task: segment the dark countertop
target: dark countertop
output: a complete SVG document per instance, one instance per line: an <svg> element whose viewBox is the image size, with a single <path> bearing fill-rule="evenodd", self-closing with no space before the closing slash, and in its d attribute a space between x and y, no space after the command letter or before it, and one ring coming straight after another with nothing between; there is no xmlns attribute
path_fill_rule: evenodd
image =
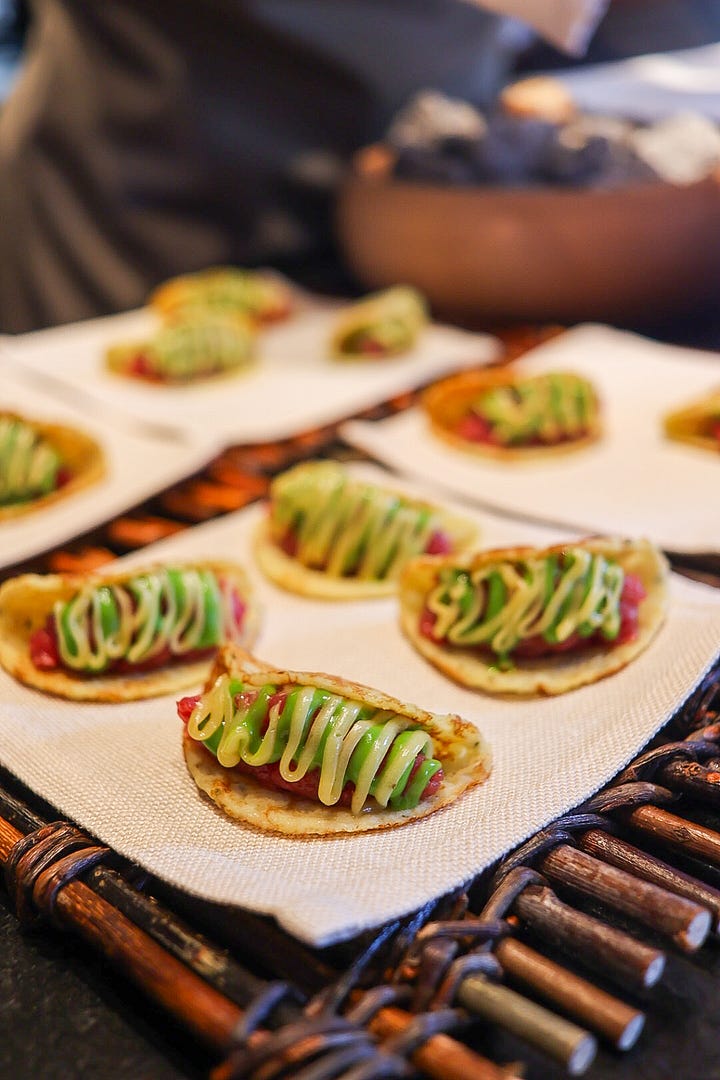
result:
<svg viewBox="0 0 720 1080"><path fill-rule="evenodd" d="M16 1080L64 1080L81 1075L84 1080L192 1080L205 1076L213 1060L123 979L115 976L108 964L71 936L45 928L31 932L21 931L4 894L0 894L0 1077ZM718 989L720 950L713 942L697 957L670 956L665 978L647 997L648 1021L636 1048L625 1056L602 1049L586 1080L716 1080L720 1075L720 995ZM523 1060L527 1063L527 1080L559 1080L567 1074L509 1037L497 1036L488 1041L478 1036L477 1047L498 1061Z"/></svg>
<svg viewBox="0 0 720 1080"><path fill-rule="evenodd" d="M46 928L23 932L10 908L6 893L0 895L0 1077L16 1080L65 1080L75 1076L90 1080L112 1077L116 1080L195 1078L205 1075L209 1058L146 999L113 973L107 962L74 937Z"/></svg>

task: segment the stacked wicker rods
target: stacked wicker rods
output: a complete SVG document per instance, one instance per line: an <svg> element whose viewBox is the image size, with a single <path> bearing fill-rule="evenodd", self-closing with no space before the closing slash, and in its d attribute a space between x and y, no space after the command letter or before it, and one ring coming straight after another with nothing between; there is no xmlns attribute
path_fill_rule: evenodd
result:
<svg viewBox="0 0 720 1080"><path fill-rule="evenodd" d="M640 924L678 950L691 954L701 947L710 932L717 934L720 891L627 841L627 833L718 866L720 862L720 834L663 808L681 798L691 776L693 798L717 805L720 724L705 722L720 716L720 673L717 668L693 696L701 726L684 740L661 745L639 757L616 781L573 813L557 820L501 862L495 872L476 916L467 907L459 920L427 922L395 968L395 977L407 979L416 986L415 1004L425 1007L454 1001L480 1016L499 1023L565 1064L571 1074L583 1072L594 1055L587 1028L621 1051L633 1046L643 1028L643 1015L536 952L512 934L527 933L621 986L643 991L659 982L665 966L664 952L569 905L553 891L589 899ZM536 1011L510 989L491 985L480 961L492 950L506 978L519 984L583 1027L574 1028Z"/></svg>

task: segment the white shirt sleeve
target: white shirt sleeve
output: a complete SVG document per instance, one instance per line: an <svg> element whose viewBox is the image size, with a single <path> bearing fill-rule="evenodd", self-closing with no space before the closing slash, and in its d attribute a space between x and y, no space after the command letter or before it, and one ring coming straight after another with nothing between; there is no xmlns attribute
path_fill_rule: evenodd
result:
<svg viewBox="0 0 720 1080"><path fill-rule="evenodd" d="M610 0L467 0L495 13L511 17L530 25L547 41L573 55L581 55L585 50L596 28L606 11Z"/></svg>

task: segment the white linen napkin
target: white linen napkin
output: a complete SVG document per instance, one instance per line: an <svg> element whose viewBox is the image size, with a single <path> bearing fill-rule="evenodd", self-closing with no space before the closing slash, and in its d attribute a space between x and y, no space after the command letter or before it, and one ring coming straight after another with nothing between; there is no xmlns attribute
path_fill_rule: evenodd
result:
<svg viewBox="0 0 720 1080"><path fill-rule="evenodd" d="M0 671L0 761L28 786L117 851L180 888L204 898L273 915L285 929L312 945L325 946L407 912L467 881L502 854L603 785L648 741L687 696L714 658L720 641L720 595L705 587L673 578L670 617L652 646L626 669L596 684L554 699L499 700L460 688L429 666L400 634L394 600L325 603L283 593L263 580L250 555L250 537L262 513L257 506L182 534L133 556L132 562L212 556L235 558L246 564L266 613L255 653L262 658L300 670L324 670L369 684L437 712L456 711L479 725L494 749L494 769L487 783L425 820L380 833L315 840L293 840L254 831L224 817L201 795L187 773L181 754L179 722L172 697L124 705L85 705L57 700L25 688ZM560 540L557 533L476 514L486 545Z"/></svg>
<svg viewBox="0 0 720 1080"><path fill-rule="evenodd" d="M339 309L303 295L303 304L289 320L263 330L257 341L257 363L245 373L187 386L162 386L125 378L107 371L104 364L105 349L113 343L141 341L154 332L158 320L145 309L3 339L0 354L20 369L53 378L87 408L98 406L118 424L143 422L172 429L181 437L191 440L215 440L219 448L232 443L282 439L344 418L457 369L494 360L501 351L496 338L435 324L426 327L415 347L405 354L380 361L336 361L330 357L330 340Z"/></svg>
<svg viewBox="0 0 720 1080"><path fill-rule="evenodd" d="M106 476L95 484L39 509L0 522L0 569L35 556L93 528L197 471L217 453L213 433L204 441L197 438L182 440L152 436L151 430L128 429L108 423L106 417L58 399L40 387L23 381L15 370L0 357L0 411L8 410L29 418L74 426L96 439L104 451L107 467Z"/></svg>
<svg viewBox="0 0 720 1080"><path fill-rule="evenodd" d="M720 355L662 344L633 334L597 325L585 325L574 329L525 354L516 367L519 372L574 371L595 383L602 401L602 439L589 447L544 459L535 457L526 462L496 460L454 448L433 434L424 413L418 408L377 423L352 421L342 427L343 437L383 463L493 510L590 532L644 535L668 550L691 552L720 551L720 455L664 438L661 418L720 385Z"/></svg>

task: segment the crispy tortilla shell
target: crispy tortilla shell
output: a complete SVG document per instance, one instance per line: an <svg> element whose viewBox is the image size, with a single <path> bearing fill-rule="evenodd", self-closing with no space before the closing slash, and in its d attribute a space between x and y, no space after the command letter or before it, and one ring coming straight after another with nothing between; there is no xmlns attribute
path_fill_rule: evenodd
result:
<svg viewBox="0 0 720 1080"><path fill-rule="evenodd" d="M237 310L249 315L254 322L261 324L273 322L286 318L292 312L293 300L290 291L281 279L268 272L241 269L236 267L217 266L171 278L157 286L148 298L147 304L165 320L174 320L186 307L201 307L207 303L207 296L216 286L223 287L224 279L245 278L250 287L256 287L257 295L252 302L239 303Z"/></svg>
<svg viewBox="0 0 720 1080"><path fill-rule="evenodd" d="M490 747L474 725L456 715L436 715L399 701L377 690L328 674L289 671L275 668L258 661L236 645L227 645L219 652L207 685L209 689L219 675L229 672L251 686L259 687L268 683L280 685L311 685L380 709L388 709L410 718L431 733L434 743L434 756L443 764L444 780L436 795L410 810L369 809L356 816L346 807L329 807L284 791L263 787L249 775L232 768L224 768L211 753L184 731L183 750L189 771L196 784L228 816L255 828L292 837L313 837L355 833L395 827L427 816L455 801L463 792L482 783L491 771Z"/></svg>
<svg viewBox="0 0 720 1080"><path fill-rule="evenodd" d="M103 450L94 439L82 431L70 426L32 420L14 413L4 412L0 415L28 424L54 447L61 459L62 466L70 472L70 478L65 484L51 492L28 501L0 507L0 523L5 520L43 509L101 480L107 471Z"/></svg>
<svg viewBox="0 0 720 1080"><path fill-rule="evenodd" d="M394 356L410 350L427 322L427 313L423 296L412 287L399 285L368 296L351 305L339 318L331 339L331 353L338 359L380 360L387 356ZM388 319L396 320L405 324L406 338L403 343L389 348L381 354L373 355L354 350L349 344L357 333L370 329Z"/></svg>
<svg viewBox="0 0 720 1080"><path fill-rule="evenodd" d="M447 443L466 452L501 461L520 463L536 460L545 460L549 457L575 452L597 441L603 432L598 413L587 433L580 438L564 440L555 444L507 447L465 439L456 430L458 423L468 412L471 403L487 390L498 387L512 385L524 377L510 366L458 373L429 387L422 397L422 406L429 420L432 432Z"/></svg>
<svg viewBox="0 0 720 1080"><path fill-rule="evenodd" d="M687 443L720 454L720 440L710 433L710 425L714 421L720 422L720 388L683 408L664 416L663 425L665 435L670 439Z"/></svg>
<svg viewBox="0 0 720 1080"><path fill-rule="evenodd" d="M38 690L76 701L125 702L173 693L202 683L212 663L212 658L184 663L180 661L166 667L136 674L76 674L65 669L40 670L31 662L29 640L34 631L43 627L56 601L69 599L87 584L115 584L162 567L154 565L116 572L85 575L24 575L7 580L0 588L0 664L19 681ZM244 623L246 644L253 644L259 628L259 611L242 567L228 562L209 560L185 565L214 571L233 583L247 604Z"/></svg>
<svg viewBox="0 0 720 1080"><path fill-rule="evenodd" d="M396 578L385 580L363 580L358 578L333 576L316 569L309 568L282 550L272 539L269 518L263 518L258 524L254 537L254 551L259 566L269 579L286 590L311 598L342 601L356 599L392 596L397 593L398 583ZM476 545L479 530L472 522L459 516L442 511L440 521L458 544L460 554ZM420 505L419 500L407 500L414 505Z"/></svg>
<svg viewBox="0 0 720 1080"><path fill-rule="evenodd" d="M623 668L645 650L663 624L667 603L668 564L662 553L646 540L633 541L608 538L590 538L582 541L539 549L524 547L490 550L478 553L463 561L449 557L419 558L408 564L401 578L400 589L400 620L403 631L415 648L438 669L462 685L490 693L518 695L557 695L597 681ZM439 569L446 565L462 567L470 571L498 561L515 561L564 551L569 546L580 547L616 560L626 572L638 575L648 596L640 603L638 633L634 639L615 646L598 645L534 659L517 657L514 668L504 671L494 666L491 654L484 654L479 650L436 643L420 633L419 622L428 593L436 583Z"/></svg>
<svg viewBox="0 0 720 1080"><path fill-rule="evenodd" d="M217 312L199 306L193 310L184 313L186 317L160 328L154 337L143 341L115 343L107 348L105 354L105 367L113 373L149 386L174 389L231 378L244 373L255 364L254 345L256 327L248 316L240 312ZM199 360L196 370L186 369L179 372L157 370L147 373L139 373L134 370L134 362L139 355L153 358L154 351L164 336L176 334L186 328L210 331L210 341L207 345L207 353ZM212 362L215 358L212 335L218 331L232 333L243 351L232 364L225 367L219 366L213 369ZM208 358L210 367L202 367Z"/></svg>

